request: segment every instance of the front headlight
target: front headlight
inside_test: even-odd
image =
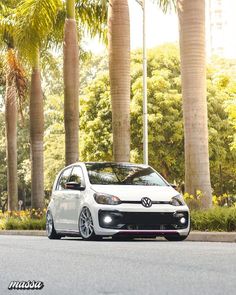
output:
[[[95,193],[94,196],[95,201],[99,204],[112,205],[116,205],[121,204],[121,200],[118,197],[111,195],[103,193]]]
[[[174,197],[173,196],[170,202],[171,205],[176,206],[183,206],[185,204],[184,201],[183,197],[180,195],[178,195]]]

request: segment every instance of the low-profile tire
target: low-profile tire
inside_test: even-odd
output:
[[[81,236],[83,240],[98,240],[102,238],[98,236],[97,236],[94,231],[94,227],[92,217],[90,210],[86,207],[84,207],[81,212],[79,218],[79,231]]]
[[[165,236],[165,239],[169,241],[184,241],[188,236],[189,235],[183,236],[179,236],[181,235],[175,236],[170,236],[172,235],[168,236]]]
[[[61,236],[58,234],[57,233],[54,227],[54,224],[52,215],[50,211],[48,211],[46,215],[46,232],[49,239],[61,239]]]

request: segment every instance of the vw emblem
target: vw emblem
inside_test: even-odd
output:
[[[151,199],[150,199],[146,197],[145,197],[141,199],[142,205],[147,208],[152,206],[152,202]]]

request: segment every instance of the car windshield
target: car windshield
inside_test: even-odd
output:
[[[106,163],[86,163],[86,167],[88,172],[88,176],[91,184],[108,185],[132,185],[153,186],[168,186],[168,184],[150,167],[139,165],[126,164]]]

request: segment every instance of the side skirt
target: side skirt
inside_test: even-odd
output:
[[[56,231],[59,235],[63,236],[76,237],[80,237],[80,235],[79,231],[67,230],[60,230],[60,229]]]

